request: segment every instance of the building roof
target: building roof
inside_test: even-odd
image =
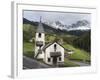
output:
[[[39,33],[44,33],[44,29],[41,21],[41,17],[40,16],[40,21],[38,25],[37,30],[36,32]]]
[[[44,52],[46,48],[47,48],[54,43],[56,43],[65,49],[66,51],[71,52],[71,50],[65,48],[60,44],[58,42],[54,41],[55,42],[49,43],[42,48],[42,49]]]
[[[43,50],[44,50],[52,44],[53,43],[49,43],[45,45],[42,49]]]

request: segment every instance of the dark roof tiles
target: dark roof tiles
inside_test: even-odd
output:
[[[35,32],[40,33],[44,33],[44,29],[42,23],[40,21],[39,24],[37,28],[37,31]]]

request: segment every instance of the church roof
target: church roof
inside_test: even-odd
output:
[[[38,25],[37,30],[36,32],[40,33],[44,33],[44,29],[41,21],[41,17],[40,20],[40,21]]]
[[[53,43],[49,43],[45,45],[42,49],[43,50],[44,50],[48,47],[54,43],[52,42]]]
[[[56,43],[65,49],[66,51],[71,52],[71,50],[67,49],[57,42],[55,41],[50,43],[49,43],[42,48],[42,50],[46,51],[44,50],[54,43]]]

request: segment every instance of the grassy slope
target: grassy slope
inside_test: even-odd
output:
[[[84,61],[82,60],[89,61],[90,61],[90,54],[87,52],[83,50],[76,48],[71,45],[67,44],[62,45],[66,48],[70,49],[74,51],[74,54],[70,55],[69,59],[79,60]]]
[[[33,47],[32,43],[26,42],[24,42],[24,52],[33,51]]]
[[[74,67],[79,66],[79,65],[72,62],[66,58],[64,59],[65,67]]]
[[[34,52],[33,48],[34,48],[32,43],[26,42],[24,42],[23,45],[23,50],[24,54],[22,54],[28,57],[33,58],[34,56]]]

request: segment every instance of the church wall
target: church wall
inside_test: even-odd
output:
[[[38,34],[40,33],[36,33],[36,41],[43,41],[45,44],[45,34],[43,33],[41,33],[41,38],[38,37]]]
[[[60,44],[55,43],[53,44],[47,48],[46,47],[45,53],[46,57],[46,61],[45,62],[49,64],[52,64],[52,58],[50,56],[50,52],[54,52],[54,44],[58,45],[57,46],[57,50],[55,50],[61,52],[61,61],[58,60],[60,59],[57,59],[57,62],[63,62],[64,60],[64,48],[59,45]],[[51,58],[51,62],[48,63],[48,58]]]
[[[45,44],[45,34],[43,33],[41,33],[41,37],[40,38],[38,37],[39,33],[36,33],[36,37],[35,41],[43,41],[43,46],[40,48],[42,49]],[[39,59],[43,59],[44,57],[44,52],[42,50],[42,54],[39,54],[37,58]],[[38,46],[37,47],[35,43],[35,57],[37,55],[39,47]]]

